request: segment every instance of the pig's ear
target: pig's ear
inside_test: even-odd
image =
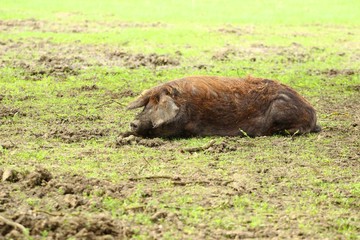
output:
[[[152,123],[154,128],[161,126],[161,125],[170,121],[177,115],[179,111],[179,107],[175,104],[174,100],[169,96],[164,94],[160,98],[157,106],[153,114],[152,113],[150,119]]]
[[[149,101],[149,96],[148,91],[144,91],[136,100],[130,103],[127,107],[128,110],[132,110],[133,109],[142,107],[146,105]]]

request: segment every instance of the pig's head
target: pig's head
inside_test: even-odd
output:
[[[130,123],[131,130],[134,134],[146,137],[150,137],[160,135],[164,136],[171,135],[171,128],[166,128],[174,122],[180,110],[180,108],[175,102],[172,95],[167,91],[162,91],[155,94],[150,89],[141,94],[139,98],[129,104],[127,108],[130,110],[133,109],[144,107],[142,112],[141,112],[136,116],[134,121]]]

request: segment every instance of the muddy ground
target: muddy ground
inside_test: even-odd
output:
[[[110,118],[102,113],[49,117],[42,121],[40,116],[45,112],[52,114],[52,108],[46,105],[46,110],[30,103],[45,97],[47,93],[14,95],[0,89],[0,150],[0,157],[9,160],[20,151],[30,150],[51,149],[55,152],[64,147],[75,146],[80,149],[91,141],[101,143],[106,153],[120,151],[154,151],[158,154],[159,164],[165,164],[176,173],[179,167],[175,155],[187,162],[200,155],[210,159],[205,168],[188,174],[179,171],[178,174],[133,174],[116,180],[88,177],[77,173],[58,171],[56,166],[46,166],[32,159],[25,169],[13,163],[0,166],[0,238],[11,239],[23,239],[30,236],[34,239],[121,239],[136,237],[140,234],[156,239],[174,236],[179,239],[190,238],[204,239],[291,238],[305,239],[314,238],[330,238],[345,239],[335,222],[338,216],[348,220],[346,227],[359,231],[359,205],[356,192],[341,187],[359,181],[360,133],[360,84],[345,84],[333,92],[312,97],[320,114],[320,121],[324,125],[323,132],[311,138],[325,151],[329,161],[322,164],[350,170],[347,175],[327,175],[312,163],[305,163],[293,156],[293,143],[306,149],[306,137],[262,138],[258,140],[231,138],[210,140],[204,145],[192,147],[176,140],[156,139],[143,139],[133,136],[121,137],[122,130],[127,128],[127,122],[121,121],[121,129],[114,128],[118,122],[105,123]],[[132,71],[140,68],[157,69],[182,69],[184,60],[180,52],[169,54],[146,54],[130,52],[107,45],[86,45],[79,43],[55,43],[48,39],[13,39],[0,40],[0,68],[12,69],[16,78],[28,81],[41,81],[46,77],[51,77],[56,81],[64,81],[71,76],[75,77],[96,67],[119,67]],[[243,59],[253,62],[261,61],[274,55],[283,57],[272,61],[290,64],[314,61],[314,54],[323,50],[315,47],[309,49],[296,43],[286,47],[277,47],[255,44],[246,49],[228,45],[214,50],[209,56],[213,63],[225,64],[229,61]],[[232,200],[243,195],[271,205],[277,210],[263,215],[263,224],[253,225],[256,209],[247,202],[243,207],[245,218],[233,216],[243,228],[238,231],[231,223],[227,226],[189,220],[189,216],[183,213],[192,205],[178,203],[174,199],[178,194],[190,193],[206,218],[206,211],[211,212],[209,216],[220,215],[227,210],[230,216],[236,204]],[[105,89],[87,81],[81,87],[50,93],[54,99],[70,98],[75,100],[81,95],[99,98],[106,96],[106,101],[97,102],[95,109],[110,108],[124,98],[134,97],[140,92],[134,92],[131,88],[119,90]],[[0,20],[0,32],[29,30],[72,33],[100,31],[102,24],[86,23],[79,25],[64,25],[31,19],[25,20]],[[288,203],[303,200],[296,192],[305,191],[308,186],[317,195],[327,196],[326,204],[317,204],[317,212],[313,216],[299,212],[289,214]],[[323,70],[313,68],[306,71],[308,76],[321,76],[325,87],[332,86],[331,78],[351,78],[360,74],[360,69],[342,69],[330,68]],[[250,164],[254,164],[253,172],[238,172],[229,165],[223,166],[221,161],[241,151],[248,153]],[[278,149],[278,155],[287,154],[288,158],[274,157],[276,163],[281,162],[280,166],[255,165],[261,144]],[[115,23],[105,25],[106,29],[123,28],[166,28],[168,24],[158,23],[141,24]],[[298,184],[294,189],[289,186],[290,179],[303,177],[299,171],[311,172],[318,180],[317,185]],[[253,33],[251,29],[226,26],[214,31],[223,34],[241,35]],[[307,223],[315,221],[317,234],[300,228],[299,221]],[[338,196],[323,189],[323,184],[329,184],[335,188]],[[146,224],[135,218],[141,213],[150,221]],[[193,64],[191,68],[208,69],[213,66]],[[136,195],[137,205],[123,205]],[[337,207],[345,209],[341,214],[330,214]],[[81,157],[98,153],[78,151]],[[198,194],[191,192],[195,187],[205,190]],[[346,98],[336,96],[342,91],[349,93]],[[34,121],[39,121],[42,126],[34,130]],[[355,51],[351,58],[359,58],[359,51]],[[349,53],[337,52],[340,57]],[[112,201],[122,207],[113,207]],[[220,171],[228,171],[227,175],[222,175]],[[162,200],[163,195],[171,200]],[[39,145],[29,145],[30,141]],[[17,101],[24,103],[13,105]],[[267,190],[274,186],[273,191]]]

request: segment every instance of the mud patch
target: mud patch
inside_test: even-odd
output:
[[[52,128],[49,132],[44,135],[45,138],[56,138],[60,139],[64,142],[69,143],[79,142],[85,140],[96,139],[101,138],[107,136],[110,131],[109,129],[89,128],[85,128],[81,127],[77,128],[70,127],[66,125],[62,125],[64,126],[57,126]]]
[[[94,215],[90,218],[84,214],[77,216],[72,216],[68,217],[47,215],[41,212],[35,212],[31,211],[21,212],[12,216],[11,220],[20,224],[26,228],[31,229],[29,233],[30,236],[42,236],[46,231],[48,239],[67,239],[71,237],[78,239],[114,239],[118,237],[124,238],[129,237],[134,233],[126,227],[119,221],[113,220],[109,214],[102,214]],[[22,238],[24,235],[17,230],[10,226],[4,226],[4,228],[0,234],[6,238],[15,239]]]
[[[350,86],[349,88],[355,91],[360,92],[360,85],[356,85],[354,86]]]
[[[227,26],[220,28],[216,31],[225,34],[233,34],[238,36],[245,35],[250,35],[254,33],[254,29],[250,27],[240,27],[231,25],[227,25]]]
[[[112,60],[117,59],[121,59],[124,63],[125,66],[131,69],[133,69],[141,67],[150,67],[173,66],[177,66],[180,64],[178,60],[168,55],[159,55],[155,53],[153,53],[148,55],[142,54],[131,54],[124,52],[114,51],[116,52],[113,52],[109,53],[109,59]]]
[[[325,75],[329,77],[344,76],[354,76],[352,75],[360,74],[360,72],[359,70],[347,69],[337,69],[319,70],[309,69],[307,72],[307,74],[311,76],[316,75]]]
[[[230,183],[221,179],[211,179],[185,178],[166,176],[131,177],[128,181],[115,184],[107,181],[88,178],[72,174],[56,175],[43,168],[36,168],[30,172],[18,173],[18,180],[11,182],[0,182],[1,191],[0,198],[2,212],[0,216],[0,237],[19,239],[29,236],[36,238],[46,235],[48,239],[64,239],[73,237],[81,239],[117,239],[130,238],[137,233],[147,233],[155,238],[161,238],[165,232],[175,226],[181,230],[184,226],[184,222],[178,214],[162,209],[146,206],[146,201],[150,201],[154,195],[150,187],[160,181],[172,181],[171,188],[197,185],[206,186],[220,186],[224,188]],[[109,200],[121,201],[132,196],[138,182],[148,187],[141,195],[145,205],[127,207],[120,215],[130,217],[137,213],[146,214],[153,225],[143,225],[131,220],[120,220],[114,215],[110,214],[105,203]],[[21,188],[21,194],[16,193]]]
[[[215,144],[207,149],[208,150],[204,151],[212,154],[217,153],[223,153],[232,152],[237,150],[237,147],[233,144],[231,144],[231,142],[224,140],[226,141],[220,142],[222,143]]]
[[[21,59],[5,60],[4,62],[5,66],[16,68],[20,68],[24,70],[23,76],[27,79],[32,80],[40,80],[45,77],[51,76],[57,78],[65,78],[70,75],[78,75],[82,69],[91,65],[86,64],[82,58],[77,56],[73,56],[65,57],[50,55],[44,55],[36,60],[32,59]]]
[[[87,123],[91,122],[92,123],[102,119],[103,118],[99,115],[95,115],[84,115],[66,116],[60,116],[55,119],[48,122],[53,125],[56,125],[58,126],[53,128],[59,128],[61,127],[57,125],[60,125],[64,126],[64,128],[71,127],[66,125],[68,124],[75,125],[79,123],[83,123],[87,122]]]
[[[99,87],[95,84],[91,84],[93,85],[85,85],[79,88],[78,90],[81,91],[92,91],[99,90]]]
[[[115,22],[92,22],[88,21],[78,22],[75,24],[70,22],[64,23],[60,21],[51,22],[47,21],[30,18],[31,19],[20,19],[0,20],[0,32],[23,31],[27,30],[41,32],[64,33],[95,33],[113,31],[117,29],[132,28],[162,28],[167,27],[167,24],[159,22],[149,23],[123,22],[113,21]]]
[[[55,75],[67,74],[76,75],[78,74],[82,64],[85,60],[80,57],[73,57],[67,58],[58,56],[54,56],[44,55],[39,58],[38,62],[41,67],[47,70],[41,70],[37,72],[35,70],[34,75],[38,74]]]
[[[14,142],[6,140],[0,140],[0,149],[12,149],[17,147],[17,146]]]
[[[200,70],[209,70],[214,68],[214,65],[206,64],[196,64],[198,65],[195,65],[192,67]]]
[[[235,151],[237,150],[237,147],[230,143],[229,141],[225,140],[224,141],[220,143],[216,143],[216,142],[214,139],[203,146],[197,147],[185,148],[180,151],[183,152],[187,152],[191,153],[198,152],[203,152],[212,154],[217,153],[223,153]]]
[[[162,28],[167,27],[167,24],[159,22],[151,23],[139,23],[121,22],[111,22],[107,23],[104,23],[101,25],[110,26],[113,28],[118,28],[116,27],[123,28]]]
[[[0,20],[0,31],[4,31],[4,32],[13,30],[16,28],[25,28],[33,30],[37,30],[43,27],[46,23],[47,22],[39,20],[33,19],[25,19],[23,20],[13,19],[11,20]]]
[[[3,118],[10,117],[14,117],[16,115],[20,115],[24,116],[24,114],[22,114],[18,108],[8,107],[9,106],[0,105],[0,119]]]
[[[223,61],[230,60],[230,57],[234,56],[238,53],[233,49],[231,48],[225,49],[227,48],[220,50],[213,55],[212,58],[214,60],[219,61]]]
[[[114,146],[117,147],[121,147],[127,145],[141,145],[147,147],[157,147],[161,146],[165,144],[165,141],[159,138],[148,139],[139,137],[137,137],[133,135],[127,136],[126,134],[124,135],[120,135],[116,140]]]
[[[262,44],[253,44],[249,47],[238,47],[227,45],[222,48],[215,51],[212,57],[212,60],[219,61],[226,61],[234,59],[238,59],[247,60],[251,62],[255,62],[259,60],[262,60],[268,57],[276,55],[282,58],[273,60],[273,61],[290,63],[299,62],[305,62],[311,59],[310,51],[306,50],[303,46],[299,44],[294,42],[288,46],[281,46],[283,47],[275,46],[269,46]]]
[[[104,194],[114,197],[120,198],[122,188],[108,182],[83,178],[75,175],[61,176],[53,176],[48,170],[39,168],[29,173],[17,174],[17,181],[12,181],[0,182],[1,189],[0,198],[3,212],[0,217],[0,235],[8,239],[13,238],[17,239],[22,238],[28,234],[29,236],[40,237],[46,232],[49,239],[62,239],[73,237],[84,239],[93,239],[99,237],[103,237],[100,239],[113,239],[119,237],[130,237],[133,233],[130,226],[123,222],[112,218],[112,216],[106,213],[99,213],[94,209],[97,204],[101,204],[101,198],[100,200],[95,197],[90,199],[84,199],[84,194],[99,196]],[[28,201],[28,204],[24,203],[18,194],[12,194],[13,191],[20,188],[29,199],[33,199],[34,202]],[[90,217],[88,212],[83,212],[82,209],[93,209],[96,211]],[[6,170],[4,171],[0,169],[3,177],[13,170]],[[29,232],[22,232],[23,228],[29,229]],[[79,210],[76,213],[72,210],[76,208]]]
[[[37,169],[37,170],[33,172],[26,176],[26,185],[32,188],[36,186],[46,185],[46,183],[50,181],[52,178],[52,174],[46,169]]]
[[[126,89],[121,91],[115,91],[109,90],[103,95],[106,97],[110,97],[112,99],[119,99],[127,97],[134,97],[138,95],[139,94],[135,92],[130,89]]]
[[[180,66],[180,56],[153,53],[149,54],[135,53],[125,52],[106,45],[98,45],[94,46],[77,43],[67,44],[56,44],[49,41],[28,40],[27,42],[9,40],[6,44],[0,46],[0,56],[8,56],[0,60],[0,66],[4,67],[17,68],[23,69],[22,75],[25,79],[34,80],[41,80],[42,78],[51,76],[57,79],[63,79],[69,76],[74,76],[78,75],[83,71],[89,68],[102,66],[115,67],[123,67],[133,69],[144,67],[151,68],[166,68]]]
[[[304,49],[300,46],[294,45],[292,45],[292,47],[283,49],[276,53],[278,55],[283,57],[279,60],[275,60],[274,62],[278,62],[290,64],[295,63],[303,63],[311,61],[314,61],[314,58],[312,54],[308,51]]]

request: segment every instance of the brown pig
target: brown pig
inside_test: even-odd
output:
[[[247,135],[251,137],[271,135],[280,133],[301,134],[321,131],[320,126],[316,124],[317,120],[314,108],[301,96],[295,91],[289,87],[276,81],[265,79],[249,77],[245,78],[237,78],[206,76],[192,76],[168,82],[145,91],[133,102],[128,105],[128,110],[143,107],[143,111],[139,113],[131,124],[131,134],[146,137],[176,137],[209,136],[215,135],[222,136],[242,136]]]

